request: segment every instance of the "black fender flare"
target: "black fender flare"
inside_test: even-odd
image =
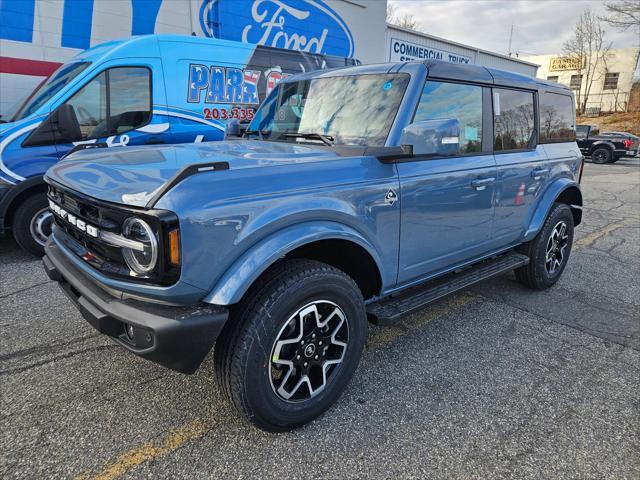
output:
[[[616,149],[614,144],[612,142],[605,140],[601,140],[594,142],[591,146],[589,150],[589,155],[590,155],[598,148],[602,147],[609,148],[611,151],[612,155],[613,155]]]

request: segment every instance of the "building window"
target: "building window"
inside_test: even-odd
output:
[[[580,90],[581,88],[582,79],[582,75],[578,74],[579,75],[571,75],[570,83],[569,87],[573,90]]]
[[[558,83],[559,81],[559,76],[547,76],[547,80],[553,82]]]
[[[606,90],[614,90],[618,88],[618,85],[619,73],[606,73],[605,76],[604,85],[603,89]]]

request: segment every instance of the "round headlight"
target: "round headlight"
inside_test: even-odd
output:
[[[123,255],[126,262],[130,269],[136,273],[142,275],[150,273],[156,266],[158,255],[158,249],[157,240],[151,228],[147,223],[140,219],[135,217],[131,217],[126,220],[123,226],[123,234],[126,238],[139,242],[143,245],[143,249],[137,249],[126,247],[122,248]]]

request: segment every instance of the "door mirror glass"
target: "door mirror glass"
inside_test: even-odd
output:
[[[32,133],[23,143],[22,146],[27,147],[76,142],[82,140],[82,135],[77,117],[71,105],[63,104],[51,113]]]
[[[403,129],[400,142],[402,146],[411,146],[413,155],[418,156],[434,156],[439,157],[454,156],[459,153],[460,133],[460,125],[458,119],[445,119],[441,120],[431,120],[419,121],[411,124]]]
[[[239,121],[236,119],[230,119],[226,124],[225,133],[225,137],[240,137],[241,135],[241,130]]]

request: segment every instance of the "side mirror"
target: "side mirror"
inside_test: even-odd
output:
[[[79,124],[74,110],[72,106],[67,104],[63,104],[51,113],[27,138],[22,145],[24,147],[50,145],[50,144],[71,143],[82,140],[82,136]]]
[[[400,142],[401,146],[406,148],[405,146],[411,147],[413,155],[418,156],[456,156],[459,152],[460,123],[455,119],[446,119],[442,120],[429,120],[416,122],[405,127],[402,132]]]

